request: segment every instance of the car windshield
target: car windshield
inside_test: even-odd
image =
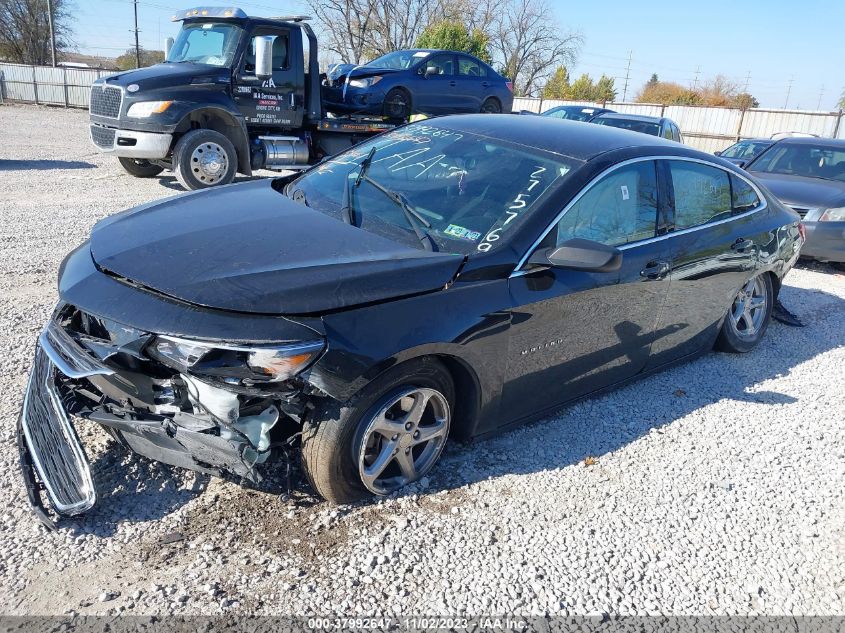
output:
[[[184,24],[177,37],[170,51],[166,61],[171,63],[188,62],[206,64],[214,66],[229,66],[235,54],[242,31],[240,26],[230,23],[194,23]]]
[[[409,68],[431,54],[426,51],[403,50],[389,53],[368,62],[365,66],[381,68],[400,69],[405,69]]]
[[[659,123],[633,119],[613,118],[608,118],[600,117],[591,121],[594,123],[642,133],[656,136],[660,136],[660,127]]]
[[[759,154],[765,149],[771,145],[771,142],[761,141],[762,142],[746,141],[741,141],[729,147],[719,155],[726,158],[742,158],[749,159]]]
[[[380,136],[347,151],[319,165],[288,185],[284,190],[292,199],[325,213],[352,222],[364,229],[423,248],[400,204],[382,189],[401,195],[413,211],[426,221],[420,223],[440,251],[468,254],[493,250],[538,206],[538,201],[582,163],[573,159],[427,123],[421,122]],[[365,177],[355,184],[363,160],[374,150]],[[349,217],[343,207],[344,201],[351,212]]]
[[[766,173],[791,175],[840,181],[845,183],[845,149],[836,149],[808,144],[781,144],[773,147],[768,151],[762,154],[749,168],[754,171]]]
[[[563,107],[561,108],[556,108],[543,113],[544,115],[562,119],[580,121],[586,121],[595,115],[596,110],[593,108],[571,107]]]

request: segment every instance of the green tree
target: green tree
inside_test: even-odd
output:
[[[567,68],[561,65],[557,68],[555,72],[545,85],[543,91],[543,98],[548,99],[569,99],[570,85],[569,74]]]
[[[590,76],[585,73],[573,82],[570,88],[569,94],[569,98],[573,100],[584,101],[595,101],[595,86]]]
[[[490,64],[492,60],[489,50],[489,37],[483,32],[476,29],[470,33],[462,22],[450,20],[442,20],[426,27],[416,41],[415,46],[419,48],[427,48],[463,51],[469,53]]]
[[[594,92],[594,100],[598,102],[613,102],[616,98],[617,93],[614,84],[614,79],[605,75],[602,75],[595,85]]]
[[[640,103],[657,103],[667,105],[696,105],[701,103],[702,99],[700,94],[673,82],[667,82],[659,81],[655,83],[647,82],[640,91],[635,100]]]
[[[759,101],[754,96],[746,92],[738,94],[733,98],[733,105],[743,110],[759,107]]]
[[[164,51],[148,50],[140,48],[140,67],[147,67],[164,61]],[[135,48],[133,47],[126,50],[126,52],[118,57],[115,62],[118,69],[123,70],[128,70],[136,68],[136,59]]]
[[[844,90],[837,104],[837,107],[841,110],[845,110],[845,92]]]

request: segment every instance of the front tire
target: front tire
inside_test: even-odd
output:
[[[140,159],[123,157],[119,157],[118,161],[126,172],[135,177],[142,178],[151,178],[160,174],[165,169],[144,159]]]
[[[747,353],[757,346],[768,328],[775,299],[770,274],[764,273],[749,279],[739,291],[728,311],[716,342],[716,350],[733,353]]]
[[[405,121],[411,116],[412,110],[412,104],[410,94],[402,88],[393,88],[385,95],[383,108],[384,116],[393,120],[400,120]]]
[[[196,129],[188,132],[177,141],[173,154],[174,168],[178,180],[187,190],[195,190],[231,183],[235,176],[237,165],[237,154],[234,146],[226,136],[213,130],[205,129]]]
[[[304,472],[315,489],[325,499],[334,503],[349,503],[373,494],[386,495],[420,479],[430,472],[439,458],[449,433],[454,400],[454,386],[449,372],[441,362],[432,358],[422,358],[395,367],[366,387],[362,393],[345,403],[327,400],[304,425],[302,437],[302,463]]]

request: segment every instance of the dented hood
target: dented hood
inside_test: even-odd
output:
[[[464,258],[460,255],[423,251],[350,225],[292,201],[273,189],[269,179],[183,195],[143,206],[103,220],[94,227],[91,238],[91,255],[100,270],[189,303],[226,310],[279,315],[312,314],[441,289],[455,276]]]

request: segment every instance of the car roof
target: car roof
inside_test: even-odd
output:
[[[786,137],[772,142],[781,145],[797,145],[808,146],[839,150],[845,150],[845,139],[820,138],[816,137]]]
[[[717,162],[712,156],[662,138],[612,127],[540,116],[524,116],[516,114],[468,114],[439,117],[429,120],[428,124],[456,131],[461,131],[497,139],[586,161],[606,152],[624,148],[638,148],[671,149],[673,154],[682,154]]]
[[[645,115],[620,113],[603,113],[596,118],[614,119],[625,120],[660,123],[664,120],[669,120],[664,117],[657,117]]]

